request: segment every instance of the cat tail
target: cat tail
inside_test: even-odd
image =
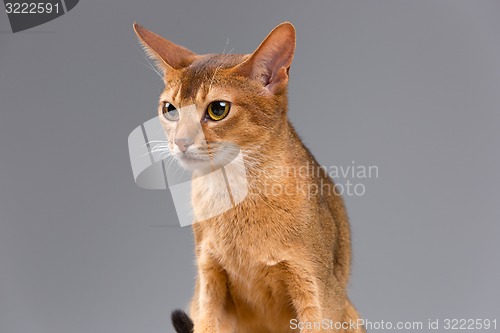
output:
[[[184,311],[177,309],[172,312],[171,317],[172,323],[176,332],[179,333],[193,333],[194,326],[193,322],[190,318]]]

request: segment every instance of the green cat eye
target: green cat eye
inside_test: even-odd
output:
[[[164,102],[162,109],[162,112],[164,116],[167,120],[173,121],[177,121],[179,118],[179,112],[175,106],[168,102]]]
[[[211,119],[215,121],[217,121],[221,120],[227,116],[229,112],[230,108],[230,103],[226,101],[214,101],[209,104],[207,110],[207,116]]]

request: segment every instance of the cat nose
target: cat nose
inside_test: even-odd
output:
[[[180,151],[184,153],[188,148],[188,147],[194,143],[194,140],[190,138],[178,138],[174,140],[174,143],[179,147]]]

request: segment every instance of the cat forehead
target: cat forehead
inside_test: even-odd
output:
[[[165,92],[170,92],[176,100],[183,100],[194,99],[202,92],[205,96],[210,89],[219,84],[228,81],[229,77],[222,72],[225,69],[231,68],[245,61],[249,55],[231,54],[209,54],[207,55],[201,55],[189,66],[180,70],[167,73],[166,79],[167,83],[165,88]]]
[[[200,55],[192,62],[190,66],[185,69],[190,70],[195,70],[193,71],[202,70],[213,70],[217,68],[230,68],[235,66],[247,59],[250,55],[234,54],[208,54],[204,55]]]

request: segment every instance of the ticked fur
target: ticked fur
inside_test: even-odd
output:
[[[181,108],[179,121],[163,123],[171,152],[177,156],[180,164],[196,173],[209,167],[207,160],[223,160],[231,147],[224,143],[231,142],[241,149],[245,164],[245,199],[233,208],[212,217],[210,211],[219,211],[218,200],[226,200],[227,187],[217,179],[211,181],[193,181],[192,202],[197,216],[210,216],[204,221],[193,225],[198,274],[190,310],[191,319],[181,312],[173,313],[173,321],[178,332],[192,330],[196,333],[276,333],[295,332],[290,324],[293,319],[303,323],[316,323],[328,320],[340,323],[358,320],[358,315],[346,293],[350,270],[351,250],[349,225],[342,198],[335,191],[332,181],[303,144],[287,118],[287,87],[295,46],[295,28],[289,23],[283,23],[275,28],[251,55],[216,54],[198,55],[159,36],[136,24],[134,28],[147,53],[155,60],[164,77],[165,89],[160,97],[160,117],[165,101]],[[208,121],[204,116],[208,104],[218,99],[232,103],[228,116],[220,121]],[[334,330],[323,327],[314,327],[300,332],[363,332],[363,328]],[[241,169],[228,170],[229,184],[241,184]],[[175,142],[179,137],[191,139],[192,145],[182,153]],[[190,117],[181,107],[191,105]],[[312,172],[297,174],[306,166]]]

